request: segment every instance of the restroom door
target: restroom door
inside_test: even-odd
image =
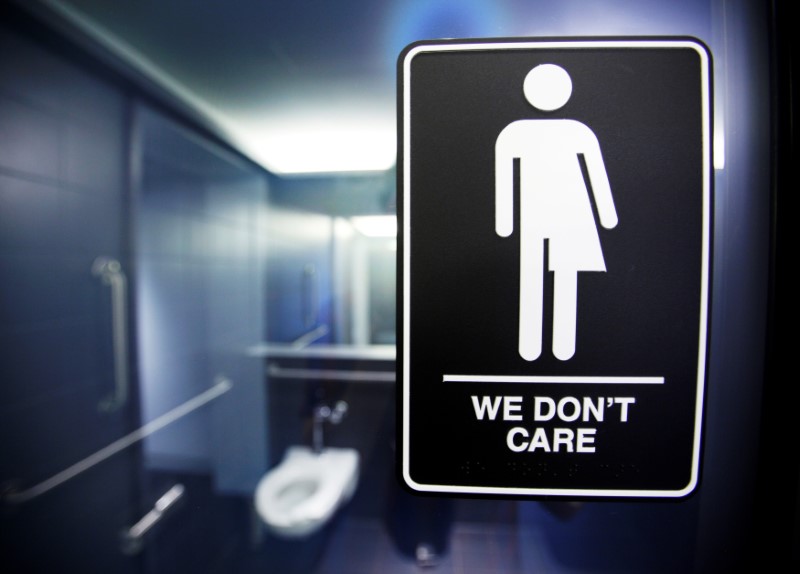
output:
[[[133,381],[130,324],[125,324],[132,278],[127,246],[128,113],[130,102],[114,79],[38,24],[5,4],[0,10],[0,482],[3,490],[0,517],[0,563],[4,572],[139,572],[140,561],[121,552],[120,533],[137,519],[137,448],[126,448],[104,459],[94,455],[135,429],[138,417]]]

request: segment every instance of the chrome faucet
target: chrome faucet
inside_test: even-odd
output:
[[[332,424],[339,424],[348,410],[348,404],[342,400],[337,401],[332,409],[328,404],[322,403],[314,407],[313,412],[312,450],[318,453],[322,451],[324,447],[324,437],[323,426],[326,421]]]

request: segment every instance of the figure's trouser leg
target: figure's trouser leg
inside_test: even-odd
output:
[[[576,343],[577,286],[577,270],[556,270],[554,275],[553,343],[553,353],[559,360],[567,360],[574,355]]]
[[[523,229],[521,234],[520,257],[519,327],[519,353],[522,358],[528,361],[536,360],[540,355],[542,348],[543,302],[544,250],[544,245],[541,239],[530,241]]]

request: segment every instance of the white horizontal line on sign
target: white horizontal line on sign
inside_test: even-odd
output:
[[[665,383],[664,377],[640,377],[618,376],[532,376],[476,375],[444,374],[442,382],[469,382],[492,383],[523,383],[546,384],[647,384],[654,385]]]

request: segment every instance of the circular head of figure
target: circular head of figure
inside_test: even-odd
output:
[[[536,108],[543,111],[552,111],[560,108],[569,100],[572,90],[572,83],[569,75],[562,67],[552,64],[541,64],[530,71],[524,80],[523,89],[525,96],[529,103]]]

